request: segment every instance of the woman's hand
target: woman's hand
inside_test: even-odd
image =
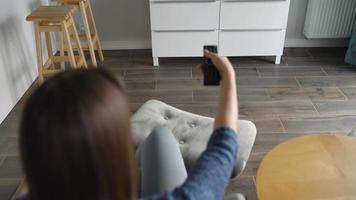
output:
[[[228,59],[227,57],[219,56],[218,54],[210,52],[211,51],[205,50],[204,51],[204,56],[207,58],[211,59],[211,60],[216,67],[219,72],[222,79],[225,80],[228,78],[233,77],[235,77],[235,73],[232,65]]]

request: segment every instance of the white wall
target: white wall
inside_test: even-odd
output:
[[[91,0],[99,31],[102,42],[105,49],[150,48],[150,36],[149,13],[149,7],[148,0]],[[346,45],[348,42],[337,40],[307,40],[302,36],[308,0],[291,0],[291,5],[287,33],[286,46],[291,47],[322,46],[335,46]],[[204,14],[202,10],[200,14]]]
[[[100,38],[103,44],[104,48],[109,49],[144,48],[149,48],[150,44],[149,3],[148,5],[149,0],[91,0],[98,30]]]
[[[47,3],[47,0],[0,0],[0,123],[11,110],[31,84],[37,75],[36,53],[35,48],[33,25],[32,23],[25,21],[25,17],[34,9],[39,5]]]
[[[289,47],[303,47],[326,46],[347,46],[348,44],[348,40],[339,40],[341,39],[333,40],[308,40],[304,38],[303,33],[304,24],[307,10],[308,0],[291,0],[287,31],[286,38],[286,46]]]

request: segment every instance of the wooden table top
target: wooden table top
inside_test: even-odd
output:
[[[350,200],[356,200],[356,138],[338,135],[311,135],[292,139],[279,145],[266,155],[261,164],[258,170],[256,183],[258,199],[261,200]]]
[[[69,5],[64,5],[66,6],[41,6],[39,7],[35,10],[28,16],[26,18],[27,21],[42,20],[65,20],[69,18],[76,10],[77,9],[73,6]]]

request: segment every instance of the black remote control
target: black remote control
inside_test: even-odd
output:
[[[203,62],[204,83],[205,86],[216,86],[220,85],[221,78],[219,72],[216,67],[210,59],[204,57]],[[204,46],[204,51],[205,49],[207,50],[214,53],[218,53],[218,51],[217,46],[211,45],[208,45]]]

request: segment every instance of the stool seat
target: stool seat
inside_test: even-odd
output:
[[[76,10],[75,6],[67,5],[65,6],[41,6],[38,8],[28,16],[26,18],[27,21],[46,20],[49,21],[59,21],[68,20],[71,16]]]

